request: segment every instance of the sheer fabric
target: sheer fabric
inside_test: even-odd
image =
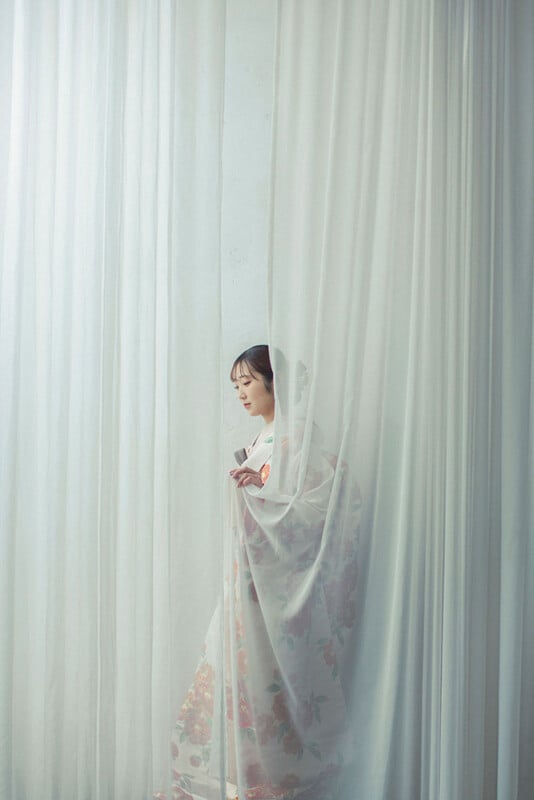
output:
[[[534,727],[533,451],[532,403],[534,275],[533,263],[534,7],[526,0],[354,0],[95,2],[17,2],[2,4],[1,84],[8,101],[1,117],[0,194],[2,265],[0,289],[0,579],[1,645],[0,796],[14,800],[126,800],[165,797],[312,800],[529,800],[534,779],[531,751]],[[266,49],[266,19],[277,29],[272,55],[273,93],[258,118],[273,128],[269,205],[257,212],[270,223],[268,271],[248,267],[246,291],[239,287],[240,267],[221,275],[222,223],[233,208],[228,140],[239,129],[255,136],[247,108],[228,103],[227,44],[253,31]],[[226,476],[235,448],[252,439],[250,423],[227,411],[230,360],[261,332],[249,315],[267,296],[276,409],[273,437],[249,452],[250,465],[271,468],[263,490],[239,489]],[[253,185],[248,204],[261,206],[259,186]]]
[[[532,184],[533,93],[524,80],[534,63],[523,42],[534,33],[533,4],[498,2],[279,2],[272,211],[271,338],[280,399],[287,408],[289,429],[305,420],[304,461],[314,425],[322,430],[328,448],[347,463],[363,491],[355,656],[352,687],[355,752],[346,798],[527,798],[534,784],[531,756],[534,710],[532,687],[534,640],[527,621],[533,600],[532,425],[533,289]],[[306,367],[307,388],[298,402],[299,376]]]
[[[319,442],[313,442],[305,473],[299,455],[293,457],[288,435],[282,436],[281,447],[292,479],[291,494],[282,493],[269,474],[275,436],[269,427],[249,449],[242,466],[261,471],[265,479],[264,487],[238,488],[232,478],[227,479],[228,544],[225,593],[210,623],[201,661],[176,723],[172,741],[173,777],[172,798],[220,797],[222,791],[219,777],[215,770],[221,730],[226,732],[228,792],[248,798],[333,798],[339,796],[339,780],[344,767],[353,757],[346,688],[351,680],[350,648],[354,623],[360,493],[334,455],[322,450]],[[224,659],[220,648],[219,629],[224,627]],[[328,521],[328,510],[335,504],[337,515]],[[218,691],[224,690],[223,703],[217,705]],[[293,448],[300,455],[302,441]],[[163,791],[154,797],[165,798]]]
[[[222,507],[215,483],[198,504],[189,502],[209,475],[222,474],[219,380],[221,128],[224,81],[224,3],[75,0],[41,3],[25,0],[0,4],[2,111],[0,115],[1,380],[0,385],[0,797],[4,800],[115,800],[151,797],[156,785],[170,783],[169,733],[195,667],[220,585]],[[199,367],[213,379],[200,382]]]

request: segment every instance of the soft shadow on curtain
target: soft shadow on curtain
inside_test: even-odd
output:
[[[356,616],[348,615],[353,651],[343,678],[354,734],[339,798],[373,800],[527,800],[534,778],[529,749],[534,735],[533,538],[532,400],[533,324],[533,8],[527,0],[306,1],[271,4],[276,23],[270,265],[264,288],[270,294],[270,335],[277,408],[271,485],[298,515],[303,479],[314,471],[319,451],[330,455],[335,488],[346,474],[359,483],[362,499]],[[1,7],[1,80],[7,102],[0,120],[1,373],[0,400],[0,797],[12,800],[145,800],[180,779],[182,799],[188,784],[171,773],[181,742],[169,753],[170,733],[186,692],[221,585],[224,427],[219,373],[226,382],[228,365],[220,362],[221,303],[220,240],[226,3],[207,0],[37,3],[21,0]],[[349,516],[327,497],[325,539],[336,558],[336,535]],[[244,798],[261,765],[241,759],[235,774]],[[298,763],[279,798],[298,798],[300,741],[286,747]],[[312,672],[313,659],[304,663],[296,628],[282,655]],[[228,727],[213,727],[213,776],[217,777]],[[282,442],[299,442],[295,489]],[[323,768],[311,740],[300,762],[310,771]],[[258,510],[265,496],[243,500],[268,531],[273,520]],[[330,643],[319,640],[321,661],[333,666]],[[235,750],[257,744],[251,724]],[[289,739],[285,718],[268,744]],[[283,697],[277,682],[272,683],[273,706]],[[276,619],[274,602],[263,617]]]

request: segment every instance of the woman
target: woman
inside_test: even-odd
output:
[[[263,417],[264,427],[248,448],[235,454],[240,465],[230,471],[228,491],[228,557],[224,600],[211,621],[202,659],[175,726],[172,743],[173,763],[173,800],[220,797],[221,773],[226,775],[228,795],[243,800],[324,800],[337,796],[337,780],[351,750],[342,673],[347,634],[353,628],[356,569],[356,535],[360,500],[357,486],[349,491],[345,467],[333,456],[322,451],[314,435],[294,432],[280,436],[276,477],[271,471],[274,444],[275,399],[268,347],[260,344],[240,354],[232,366],[231,377],[239,400],[249,415]],[[306,460],[301,446],[306,439]]]

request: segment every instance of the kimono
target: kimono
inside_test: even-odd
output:
[[[352,747],[343,672],[350,656],[355,615],[356,557],[360,497],[358,487],[349,483],[347,467],[318,447],[301,472],[297,455],[288,460],[288,473],[295,475],[292,491],[282,493],[269,477],[274,441],[272,429],[267,427],[246,451],[243,465],[261,472],[265,487],[240,487],[229,477],[227,490],[228,522],[227,569],[224,594],[211,620],[200,663],[176,722],[171,745],[173,764],[172,800],[203,800],[227,796],[241,800],[327,800],[334,797],[344,766],[350,760]],[[166,798],[162,792],[153,797]]]

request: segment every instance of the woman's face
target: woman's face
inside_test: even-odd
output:
[[[250,416],[262,415],[267,423],[274,418],[274,395],[267,391],[262,376],[253,374],[248,366],[244,364],[237,365],[237,373],[234,384],[238,398],[241,403]]]

